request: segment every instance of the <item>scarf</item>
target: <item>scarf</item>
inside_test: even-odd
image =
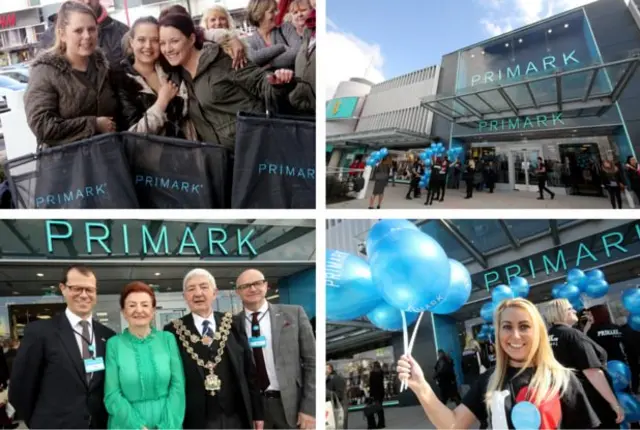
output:
[[[97,23],[100,24],[105,21],[108,16],[108,14],[105,8],[103,7],[101,7],[101,12],[97,19]]]
[[[289,7],[291,0],[279,0],[278,5],[278,14],[275,22],[278,27],[282,25],[285,16],[288,12]]]
[[[315,36],[316,30],[316,11],[314,8],[310,13],[305,23],[307,27],[308,28],[312,31],[312,35]]]

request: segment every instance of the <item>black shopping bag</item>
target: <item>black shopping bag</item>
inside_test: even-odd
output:
[[[219,145],[207,144],[160,136],[125,132],[122,136],[131,166],[133,182],[139,203],[142,208],[173,209],[222,209],[230,207],[230,157],[229,150]]]
[[[235,157],[232,192],[232,209],[315,209],[316,176],[315,163],[315,120],[293,117],[269,117],[262,115],[239,113],[237,119]]]
[[[43,150],[37,153],[8,161],[5,169],[8,176],[15,207],[21,209],[134,209],[139,207],[132,181],[128,162],[121,143],[120,134],[101,135],[74,143]]]

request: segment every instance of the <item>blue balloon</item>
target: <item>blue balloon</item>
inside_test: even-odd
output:
[[[635,422],[640,420],[640,403],[636,397],[629,394],[625,392],[617,392],[616,395],[620,404],[624,411],[625,415],[625,422]]]
[[[582,311],[584,309],[584,305],[583,301],[579,298],[572,301],[570,301],[570,303],[574,309],[578,312]]]
[[[341,251],[326,250],[326,305],[327,319],[333,321],[347,321],[365,315],[382,302],[381,296],[372,279],[371,271],[368,264],[360,258]]]
[[[489,323],[493,321],[494,311],[495,311],[495,307],[494,303],[490,301],[490,302],[485,303],[481,308],[480,313],[481,318],[485,321]]]
[[[608,292],[609,288],[609,284],[604,280],[590,280],[586,287],[585,292],[589,297],[596,298],[604,297]]]
[[[511,299],[515,298],[515,294],[511,288],[505,285],[499,285],[494,288],[491,294],[493,303],[497,306],[504,300]]]
[[[388,149],[386,147],[382,147],[384,148],[381,148],[379,152],[380,152],[380,154],[384,157],[388,155]]]
[[[577,286],[570,284],[565,284],[558,292],[558,298],[565,299],[569,300],[570,302],[580,298],[581,290]]]
[[[622,294],[621,298],[622,302],[624,308],[632,314],[640,314],[640,289],[636,288],[625,290]]]
[[[378,163],[377,162],[374,158],[368,158],[365,165],[373,167],[374,166]]]
[[[575,268],[568,271],[567,276],[567,283],[577,286],[583,293],[586,286],[587,278],[583,271],[579,269]]]
[[[601,270],[597,269],[594,269],[587,272],[586,275],[589,280],[605,280],[605,275]]]
[[[530,287],[527,280],[522,277],[513,277],[510,282],[509,285],[517,297],[526,298],[529,293]]]
[[[433,154],[433,150],[430,148],[426,148],[428,149],[425,149],[424,153],[430,158]]]
[[[424,160],[425,166],[428,167],[432,165],[432,160],[430,158],[426,158],[428,159]]]
[[[629,315],[627,322],[632,329],[636,331],[640,331],[640,314]]]
[[[481,341],[485,341],[489,339],[489,334],[485,332],[481,331],[479,331],[476,335],[476,340]]]
[[[367,317],[372,324],[381,329],[387,331],[396,331],[402,329],[402,322],[401,311],[386,303],[382,303],[367,314]],[[407,326],[409,326],[415,322],[418,317],[417,313],[408,312],[404,314],[407,321]]]
[[[561,298],[559,296],[560,291],[564,288],[565,284],[555,284],[552,288],[552,297],[555,299]]]
[[[424,151],[423,153],[420,153],[419,158],[423,161],[427,160],[429,158],[428,153],[427,155]]]
[[[450,283],[448,288],[444,294],[444,300],[431,309],[431,312],[435,314],[448,314],[456,312],[466,303],[470,296],[472,285],[471,277],[465,266],[461,263],[453,259],[449,259],[450,269]]]
[[[369,230],[365,244],[367,253],[370,256],[375,253],[377,243],[391,233],[398,230],[405,230],[405,229],[413,231],[417,233],[421,232],[419,228],[411,221],[404,219],[383,219],[378,222]]]
[[[631,380],[631,372],[629,367],[624,362],[617,360],[612,360],[607,362],[607,369],[612,379],[613,385],[615,391],[622,391],[627,388],[630,384]]]
[[[397,229],[391,231],[374,245],[371,254],[367,248],[373,280],[380,290],[385,301],[400,310],[415,312],[429,311],[444,299],[444,293],[449,285],[450,279],[450,266],[445,252],[436,240],[416,229]]]
[[[533,403],[526,401],[517,403],[512,409],[511,414],[511,420],[516,430],[536,430],[540,428],[541,420],[541,415],[537,407]]]

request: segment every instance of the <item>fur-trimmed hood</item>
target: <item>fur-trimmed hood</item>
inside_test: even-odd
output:
[[[56,69],[61,73],[67,74],[72,72],[72,68],[71,65],[65,56],[51,50],[47,50],[38,55],[37,57],[31,65],[32,68],[44,65],[52,67]],[[103,51],[98,48],[90,58],[96,67],[96,70],[100,73],[109,70],[109,63]]]

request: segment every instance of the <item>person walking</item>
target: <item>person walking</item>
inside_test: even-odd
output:
[[[408,191],[405,198],[408,200],[412,200],[412,192],[415,196],[419,191],[420,173],[421,166],[420,165],[420,160],[416,160],[413,164],[410,169],[410,182]]]
[[[476,166],[475,161],[469,157],[466,162],[463,177],[466,183],[466,195],[465,199],[471,199],[473,196],[474,181],[476,172],[475,167]]]
[[[553,192],[546,187],[546,183],[548,176],[547,168],[544,160],[540,157],[536,160],[538,161],[538,165],[535,171],[537,176],[539,192],[539,196],[538,200],[544,200],[544,196],[543,192],[545,191],[550,194],[551,201],[556,196]]]
[[[302,307],[293,305],[271,304],[266,299],[268,284],[263,273],[252,268],[241,273],[236,282],[236,291],[245,308],[233,318],[239,327],[243,327],[249,339],[258,376],[257,380],[261,395],[265,414],[265,428],[310,430],[316,428],[315,349],[315,339],[307,315]]]
[[[375,405],[375,412],[377,416],[377,422],[375,428],[382,429],[386,427],[384,408],[383,403],[385,395],[384,382],[384,374],[380,364],[377,360],[373,362],[373,367],[369,375],[369,381],[370,395]]]
[[[14,361],[10,381],[9,402],[30,429],[106,429],[108,416],[104,403],[104,358],[107,352],[107,341],[115,335],[114,331],[92,318],[97,299],[97,281],[94,272],[86,266],[74,265],[65,270],[59,286],[67,306],[65,312],[48,319],[37,320],[27,325],[24,336]]]
[[[609,193],[611,204],[613,209],[622,209],[622,203],[621,194],[624,187],[624,179],[620,170],[611,160],[604,160],[601,171],[602,183]]]

